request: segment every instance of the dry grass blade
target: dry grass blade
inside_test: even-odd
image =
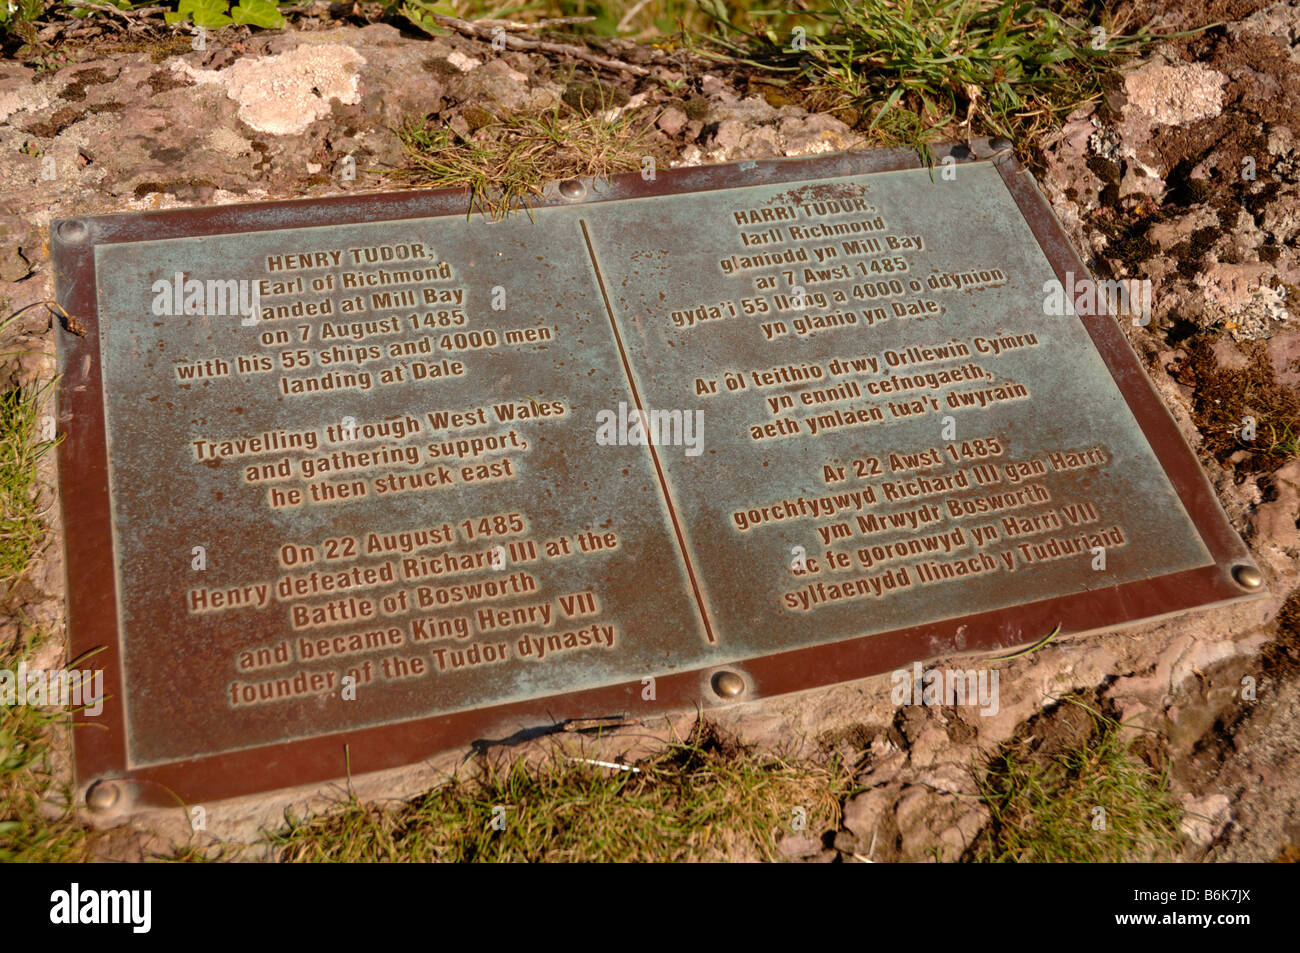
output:
[[[397,174],[406,175],[413,184],[444,188],[465,188],[471,192],[470,212],[476,209],[496,219],[515,209],[527,207],[534,198],[541,195],[547,183],[576,177],[599,177],[637,169],[642,159],[640,147],[648,131],[648,124],[632,112],[579,113],[559,108],[540,115],[511,117],[490,122],[465,139],[449,129],[431,127],[427,119],[408,120],[397,131],[407,150],[410,167]]]

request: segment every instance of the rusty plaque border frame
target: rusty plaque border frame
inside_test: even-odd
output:
[[[931,657],[993,652],[1030,644],[1060,625],[1062,635],[1107,630],[1264,594],[1236,583],[1233,570],[1255,564],[1229,521],[1202,470],[1113,316],[1079,317],[1212,558],[1210,566],[998,609],[658,677],[655,701],[642,701],[640,679],[608,686],[352,730],[134,769],[128,768],[105,422],[99,356],[95,245],[467,214],[468,193],[463,190],[412,190],[64,219],[52,223],[52,252],[60,305],[84,325],[84,336],[59,335],[59,477],[67,580],[69,659],[76,661],[95,649],[94,667],[104,669],[104,709],[98,717],[75,714],[74,749],[78,797],[100,779],[130,783],[124,807],[199,802],[322,783],[343,777],[409,765],[472,742],[506,738],[526,727],[619,713],[630,718],[732,704],[863,678],[912,664],[917,646],[937,646]],[[647,183],[636,173],[583,181],[583,189],[551,189],[534,207],[561,206],[924,168],[920,155],[908,149],[877,149],[801,158],[761,160],[666,170]],[[959,163],[991,160],[1055,273],[1091,277],[1038,187],[1009,150],[994,153],[983,139],[971,144],[935,147],[933,155]],[[721,698],[712,688],[713,676],[724,669],[742,675],[745,689],[735,698]],[[968,634],[958,645],[958,627]]]

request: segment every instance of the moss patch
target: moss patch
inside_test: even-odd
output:
[[[1239,451],[1247,451],[1235,464],[1240,473],[1269,472],[1278,468],[1297,452],[1296,440],[1300,433],[1300,396],[1279,384],[1262,342],[1247,342],[1241,345],[1251,362],[1240,370],[1220,366],[1213,352],[1214,335],[1203,334],[1184,344],[1189,356],[1177,374],[1179,381],[1193,388],[1193,419],[1204,437],[1206,449],[1222,464]],[[1244,440],[1243,428],[1248,417],[1255,420],[1254,440]]]

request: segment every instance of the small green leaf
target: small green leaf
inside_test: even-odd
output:
[[[267,29],[279,29],[285,25],[285,19],[273,3],[268,0],[239,0],[239,4],[230,10],[231,16],[236,23],[251,25]]]
[[[229,25],[234,21],[227,15],[228,5],[227,0],[180,0],[175,14],[167,13],[164,19],[169,23],[182,22],[187,15],[192,19],[195,25],[210,29],[215,29]]]
[[[449,4],[439,3],[434,4],[424,3],[418,1],[414,3],[403,3],[400,12],[414,25],[429,34],[437,36],[448,35],[450,31],[438,25],[432,14],[439,13],[449,16],[457,17],[457,13]]]

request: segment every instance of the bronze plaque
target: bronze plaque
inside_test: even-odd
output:
[[[571,184],[501,223],[466,216],[464,193],[411,192],[64,220],[53,227],[59,302],[86,332],[61,336],[60,458],[73,656],[95,649],[111,698],[75,737],[79,782],[126,778],[133,803],[199,801],[324,780],[354,773],[407,764],[441,750],[574,719],[716,705],[862,677],[942,654],[1015,647],[1050,633],[1098,629],[1248,596],[1249,557],[1106,308],[1121,302],[1142,321],[1142,289],[1092,283],[1029,176],[1008,156],[981,159],[955,148],[929,170],[901,150],[751,162]]]

